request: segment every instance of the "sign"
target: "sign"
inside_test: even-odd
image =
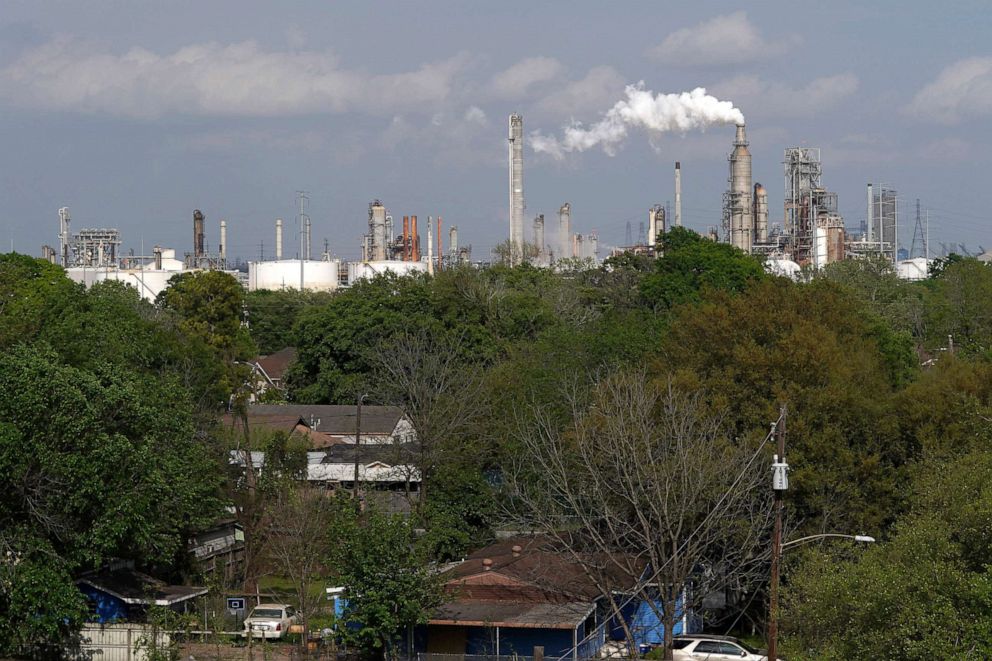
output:
[[[245,610],[245,598],[227,598],[227,608],[230,610]]]

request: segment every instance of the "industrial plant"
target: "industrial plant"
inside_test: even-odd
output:
[[[329,291],[387,272],[403,275],[419,272],[430,274],[461,265],[484,266],[496,259],[512,265],[524,263],[555,269],[574,260],[587,264],[598,263],[601,253],[614,255],[626,252],[658,257],[663,253],[657,239],[672,227],[682,226],[683,163],[674,161],[673,204],[646,203],[647,219],[640,221],[636,239],[629,220],[624,244],[602,248],[598,230],[574,231],[572,205],[569,201],[533,216],[529,238],[525,233],[524,162],[524,117],[516,112],[508,117],[509,229],[505,252],[497,247],[487,260],[473,260],[472,244],[460,243],[458,226],[445,224],[441,215],[393,214],[380,199],[373,199],[367,206],[367,228],[360,241],[360,260],[344,261],[331,254],[327,240],[318,259],[312,254],[312,227],[306,192],[297,191],[296,229],[299,242],[293,250],[284,251],[284,220],[274,219],[275,258],[228,262],[228,220],[219,219],[216,247],[211,250],[207,240],[207,215],[199,209],[192,210],[192,250],[178,257],[176,250],[160,246],[123,253],[121,232],[114,228],[85,228],[72,232],[69,208],[59,208],[58,249],[43,245],[43,257],[64,267],[72,280],[88,285],[104,280],[119,280],[134,286],[147,300],[154,300],[175,274],[200,270],[225,270],[238,277],[249,290],[287,289]],[[902,278],[926,278],[931,251],[918,200],[912,249],[899,250],[900,198],[891,184],[867,183],[864,216],[857,228],[848,227],[839,211],[838,194],[825,186],[820,148],[788,147],[783,152],[784,191],[781,220],[773,220],[767,188],[753,179],[753,160],[744,122],[737,122],[728,160],[729,169],[720,225],[699,228],[704,235],[763,258],[769,271],[791,276],[849,258],[879,257],[892,261]]]

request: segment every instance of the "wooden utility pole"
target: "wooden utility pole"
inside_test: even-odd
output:
[[[783,493],[788,487],[785,460],[785,443],[787,410],[784,404],[780,408],[780,417],[775,429],[777,444],[777,452],[773,468],[774,511],[775,515],[771,564],[771,576],[768,629],[768,653],[767,658],[771,661],[777,661],[778,599],[780,564],[782,545]]]
[[[355,447],[354,472],[353,497],[355,502],[356,508],[360,508],[359,501],[359,495],[360,447],[361,418],[362,408],[362,404],[367,395],[363,394],[358,397],[357,403],[356,422]]]

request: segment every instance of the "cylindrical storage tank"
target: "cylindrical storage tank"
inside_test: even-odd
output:
[[[290,260],[255,262],[249,263],[249,291],[261,290],[300,289],[301,277],[301,260]],[[337,288],[339,263],[335,261],[303,260],[303,289],[315,291],[330,291]]]
[[[827,228],[818,226],[815,230],[814,266],[817,268],[823,268],[828,262],[828,237]]]
[[[417,262],[394,260],[384,260],[380,261],[360,262],[348,262],[348,284],[353,284],[359,280],[365,278],[372,279],[375,275],[385,273],[389,271],[401,276],[409,275],[414,273],[427,271],[427,263],[422,261]]]

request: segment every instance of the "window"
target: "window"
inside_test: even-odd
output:
[[[712,654],[721,653],[721,643],[710,641],[700,641],[692,652],[695,653],[705,653]]]
[[[681,639],[675,639],[673,642],[673,649],[677,650],[679,649],[683,649],[693,642],[692,640]]]
[[[727,655],[737,656],[741,656],[743,651],[740,647],[732,643],[728,643],[724,642],[719,644],[719,653]]]

